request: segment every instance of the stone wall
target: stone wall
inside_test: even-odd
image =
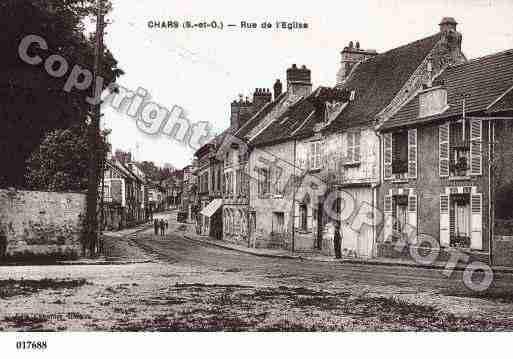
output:
[[[0,190],[0,250],[4,251],[0,255],[13,258],[48,257],[59,258],[73,258],[79,256],[81,249],[81,236],[86,205],[86,195],[79,193],[65,193],[9,190]]]

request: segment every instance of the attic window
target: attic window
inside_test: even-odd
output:
[[[436,88],[430,88],[423,92],[419,96],[419,118],[440,114],[447,110],[447,91],[440,87]]]

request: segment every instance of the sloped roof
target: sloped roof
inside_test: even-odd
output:
[[[484,111],[495,101],[513,86],[513,49],[475,59],[465,63],[448,67],[437,79],[447,91],[447,99],[448,107],[446,111],[437,115],[419,118],[419,94],[413,98],[391,118],[381,125],[380,129],[386,129],[431,121],[461,114],[464,95],[466,99],[465,107],[467,113]],[[510,95],[506,94],[503,98],[504,102],[500,101],[496,102],[497,108],[505,104]]]
[[[302,99],[290,107],[274,121],[261,133],[251,142],[256,145],[261,145],[285,141],[289,139],[311,136],[313,133],[313,128],[315,124],[323,120],[319,113],[315,109],[315,98],[327,87],[319,87],[307,97]]]
[[[374,120],[375,116],[389,104],[435,46],[442,38],[441,32],[433,35],[377,55],[359,64],[352,72],[347,80],[340,87],[349,90],[355,90],[355,100],[348,105],[327,129],[331,130],[342,129],[367,124]]]
[[[513,85],[502,97],[497,100],[497,102],[492,105],[488,110],[488,112],[493,113],[508,111],[513,111]]]
[[[260,124],[262,120],[266,118],[266,117],[285,97],[287,93],[283,93],[273,101],[267,103],[253,116],[247,121],[244,124],[234,135],[242,139],[246,139],[250,132]]]

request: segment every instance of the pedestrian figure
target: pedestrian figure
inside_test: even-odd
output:
[[[336,221],[338,222],[335,222],[334,243],[335,258],[340,259],[341,257],[341,244],[342,238],[341,233],[340,222]]]
[[[161,219],[160,222],[160,226],[161,236],[164,236],[165,232],[165,224],[163,219]]]
[[[166,231],[167,231],[169,224],[167,219],[165,222],[165,227]]]
[[[155,235],[156,235],[160,234],[158,233],[159,227],[159,223],[157,219],[155,219],[154,222],[154,229]]]

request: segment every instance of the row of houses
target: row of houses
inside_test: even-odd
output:
[[[105,160],[102,194],[103,198],[101,216],[102,229],[115,230],[134,226],[148,221],[153,218],[153,213],[163,211],[180,204],[182,187],[181,178],[181,171],[176,171],[169,177],[159,182],[150,180],[137,164],[129,159],[121,159],[114,157]]]
[[[461,249],[487,262],[495,252],[506,262],[513,249],[506,237],[495,235],[497,219],[507,221],[513,218],[513,208],[496,212],[495,193],[500,188],[509,188],[511,179],[510,141],[513,115],[513,50],[468,60],[461,50],[462,37],[453,18],[444,18],[433,35],[382,53],[361,48],[360,44],[351,42],[342,51],[336,87],[312,87],[310,68],[293,65],[287,69],[285,87],[277,79],[272,90],[257,88],[251,100],[242,98],[231,103],[230,128],[196,151],[191,171],[196,183],[196,193],[188,206],[198,206],[197,224],[201,234],[252,247],[277,247],[303,251],[319,251],[333,256],[333,236],[335,224],[341,223],[343,255],[367,258],[371,257],[408,256],[408,246],[418,246],[423,237],[435,238],[443,253]],[[399,253],[394,243],[405,240],[407,248]]]

